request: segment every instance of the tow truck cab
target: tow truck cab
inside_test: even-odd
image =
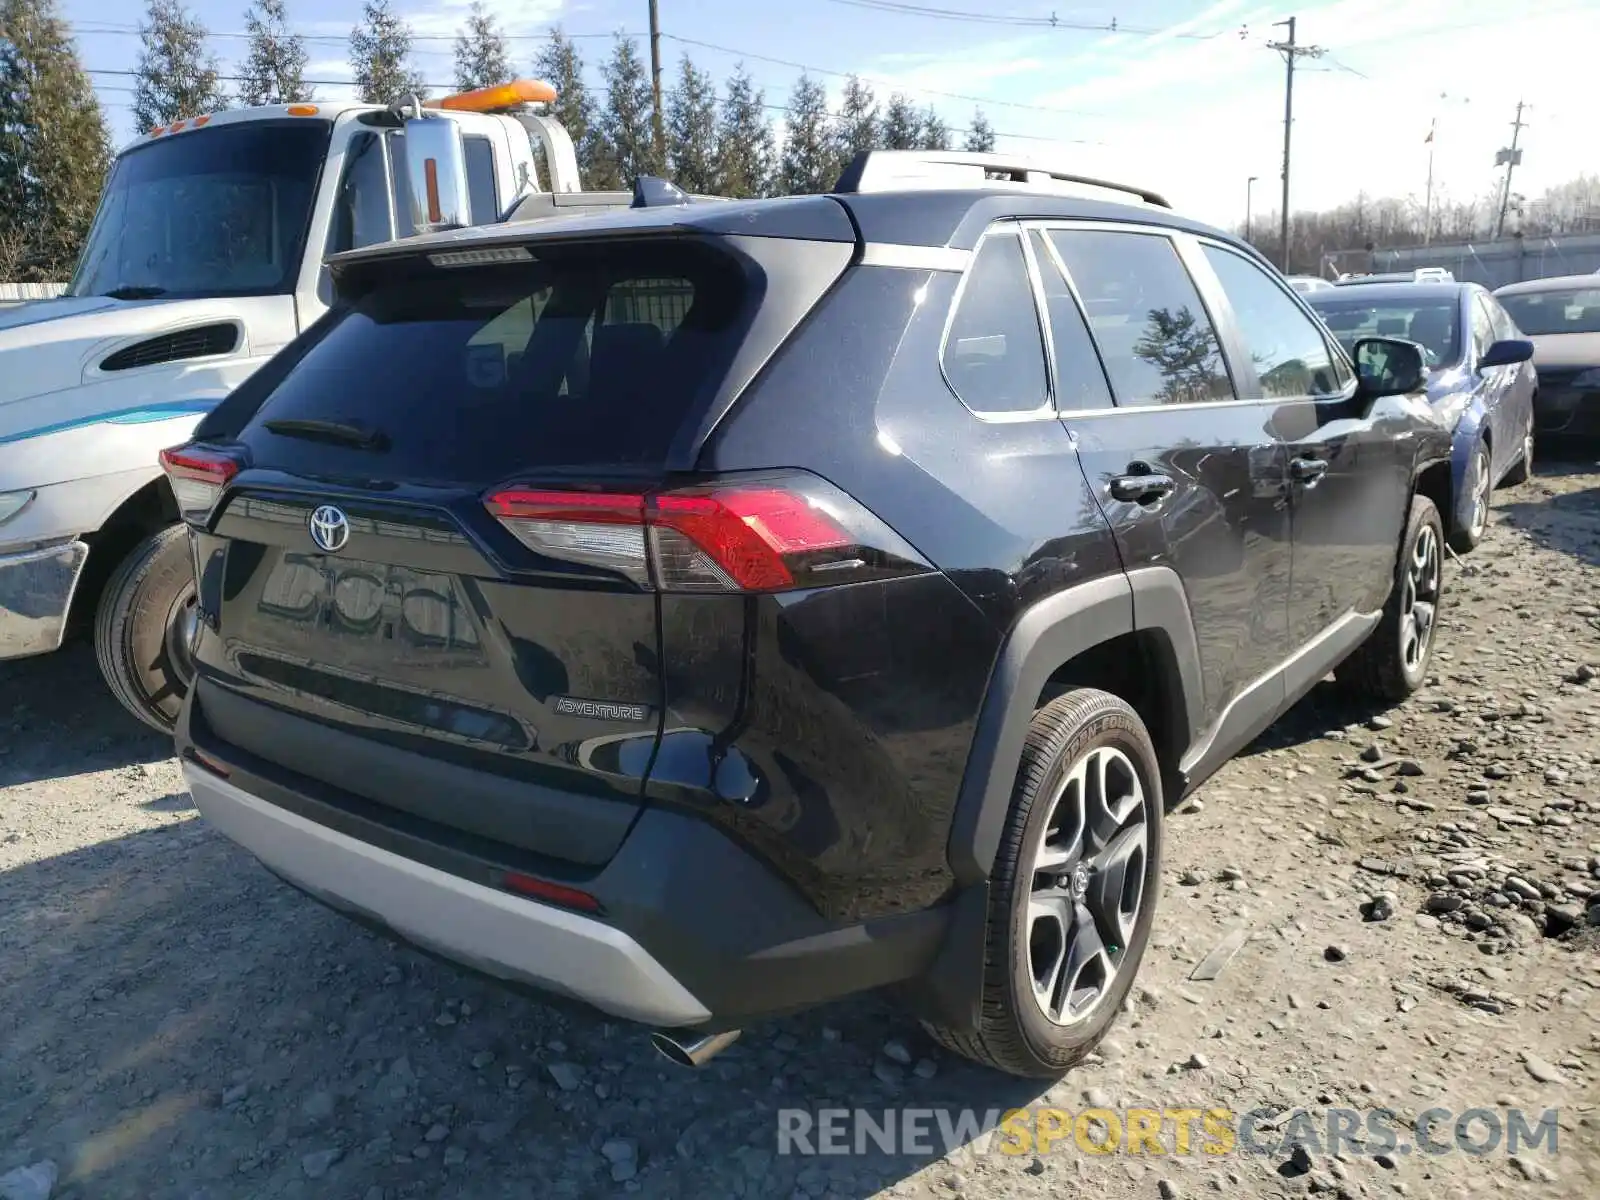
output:
[[[176,503],[157,462],[160,450],[186,441],[200,418],[326,311],[333,297],[325,256],[455,225],[492,222],[532,196],[555,212],[628,202],[622,193],[583,193],[571,140],[559,122],[533,107],[557,97],[542,81],[522,81],[421,105],[291,104],[219,112],[152,128],[118,153],[67,294],[0,314],[0,661],[57,650],[72,626],[92,627],[102,673],[123,706],[156,729],[169,730],[191,676],[187,648],[193,632],[193,586]]]

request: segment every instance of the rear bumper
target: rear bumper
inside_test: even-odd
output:
[[[0,555],[0,659],[20,658],[55,651],[63,640],[73,597],[90,549],[83,541],[72,540]]]
[[[483,886],[360,841],[261,800],[188,761],[182,767],[197,808],[219,830],[288,881],[335,908],[379,923],[410,941],[488,975],[579,999],[617,1017],[663,1026],[689,1026],[705,1022],[711,1013],[676,979],[630,936],[600,921]]]
[[[220,738],[205,714],[218,700],[216,687],[203,678],[188,697],[178,720],[177,744],[196,805],[208,820],[288,882],[336,910],[475,971],[520,986],[571,998],[619,1018],[665,1027],[730,1028],[877,988],[919,979],[932,968],[948,929],[952,910],[944,906],[845,926],[828,921],[771,867],[706,820],[658,806],[644,808],[609,862],[588,869],[441,826],[416,816],[417,805],[383,806],[296,774]],[[599,901],[597,916],[504,890],[508,869],[576,888]],[[221,767],[226,779],[193,759]],[[226,704],[258,704],[234,696]]]

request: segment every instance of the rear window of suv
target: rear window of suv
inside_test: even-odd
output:
[[[699,396],[715,388],[739,344],[750,289],[733,259],[702,244],[541,249],[539,261],[525,265],[445,269],[377,286],[350,304],[271,392],[241,434],[259,466],[283,466],[301,473],[353,470],[423,482],[485,482],[522,470],[599,465],[660,465]],[[355,424],[384,436],[375,449],[273,434],[263,426],[286,418]]]

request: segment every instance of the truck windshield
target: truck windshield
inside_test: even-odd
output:
[[[160,138],[122,154],[113,169],[69,292],[72,296],[109,295],[125,298],[241,296],[292,292],[295,284],[315,193],[332,128],[327,120],[288,119],[231,124]]]

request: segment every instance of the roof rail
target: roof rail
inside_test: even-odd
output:
[[[837,193],[859,193],[936,188],[980,187],[985,185],[1012,184],[1071,194],[1086,186],[1132,196],[1145,203],[1171,209],[1170,203],[1161,195],[1148,189],[1062,171],[1027,160],[1002,154],[953,151],[869,150],[859,152],[842,173],[833,190]]]

